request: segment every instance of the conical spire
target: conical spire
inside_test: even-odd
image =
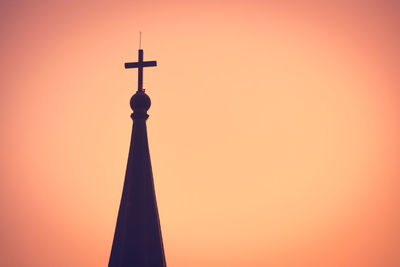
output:
[[[147,110],[150,108],[151,102],[149,97],[140,86],[138,90],[133,96],[130,102],[133,112],[131,116],[133,120],[132,134],[128,160],[123,190],[114,237],[109,263],[109,267],[166,267],[159,217],[154,188],[152,170],[149,151],[147,135],[146,121],[148,117]]]

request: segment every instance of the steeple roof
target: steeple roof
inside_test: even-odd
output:
[[[147,112],[151,104],[150,98],[141,87],[142,83],[139,81],[139,89],[132,97],[130,102],[133,112],[131,116],[133,120],[132,134],[124,185],[117,221],[114,238],[109,263],[109,267],[165,267],[166,265],[156,199],[148,143],[146,121],[148,117]],[[139,58],[143,56],[143,51],[139,49]],[[142,74],[138,76],[141,78]]]

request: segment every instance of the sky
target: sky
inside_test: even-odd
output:
[[[132,123],[129,101],[137,88],[137,70],[123,68],[124,62],[136,61],[140,30],[145,60],[157,60],[158,67],[144,69],[144,86],[152,101],[147,123],[155,186],[168,267],[295,267],[400,267],[400,93],[399,89],[400,51],[400,5],[398,1],[192,1],[15,1],[5,0],[0,3],[0,259],[0,266],[76,266],[107,266],[112,243],[127,160]]]

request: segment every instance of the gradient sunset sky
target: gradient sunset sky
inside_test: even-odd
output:
[[[158,67],[144,69],[144,85],[152,101],[148,122],[149,144],[167,263],[172,267],[400,267],[400,1],[192,1],[13,1],[7,0],[0,3],[0,258],[0,266],[80,267],[107,266],[122,189],[132,127],[129,100],[137,88],[137,70],[124,70],[124,62],[136,61],[140,30],[145,60],[157,60]]]

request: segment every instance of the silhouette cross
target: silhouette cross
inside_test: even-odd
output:
[[[143,61],[143,51],[144,50],[140,49],[138,51],[138,62],[131,62],[125,63],[125,67],[126,69],[131,68],[138,68],[138,91],[143,91],[143,67],[150,67],[157,66],[157,62],[155,61]]]

